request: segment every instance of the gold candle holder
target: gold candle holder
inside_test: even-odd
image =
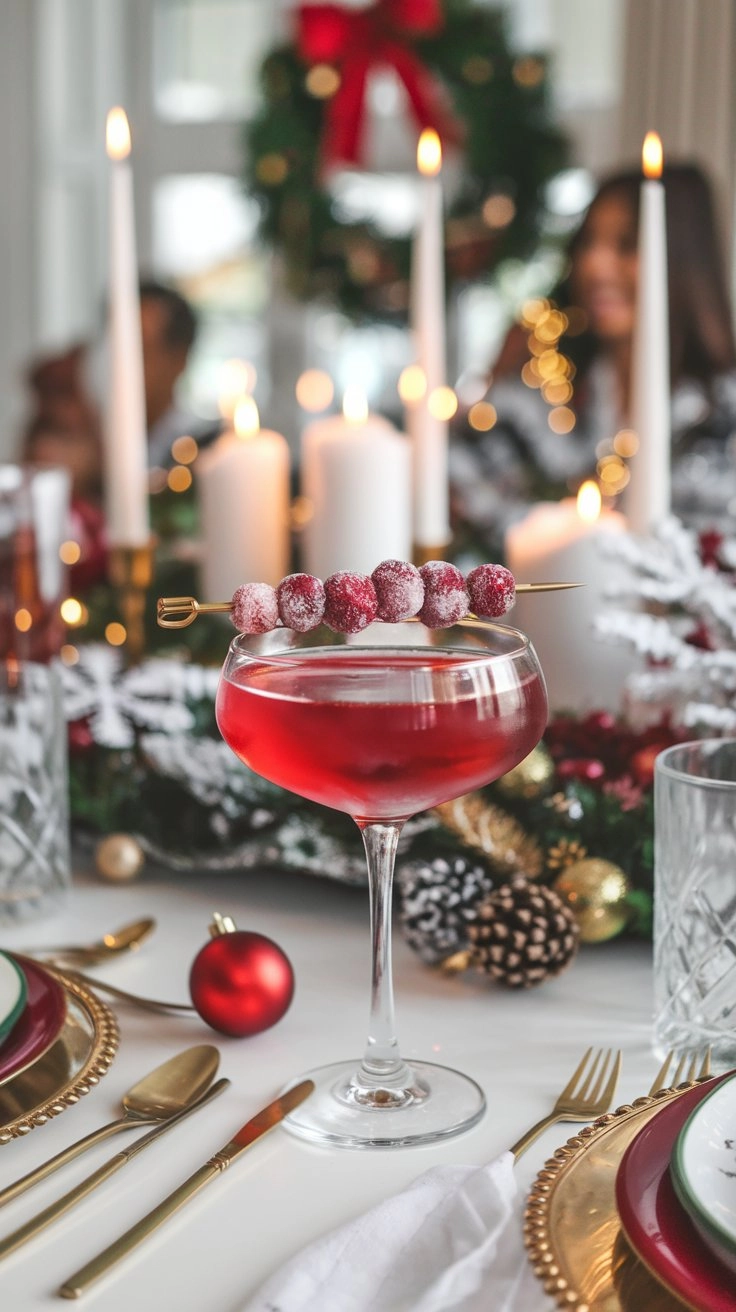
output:
[[[447,554],[451,546],[451,540],[435,545],[431,545],[415,543],[413,547],[413,564],[418,568],[432,561],[443,561],[447,559]]]
[[[148,543],[137,546],[114,545],[110,548],[108,575],[115,592],[119,611],[126,632],[125,651],[127,662],[131,665],[139,663],[145,652],[145,618],[146,596],[153,579],[154,543],[153,537]]]

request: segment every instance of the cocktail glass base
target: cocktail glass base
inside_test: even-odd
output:
[[[358,1083],[359,1058],[312,1069],[300,1077],[313,1079],[315,1092],[283,1121],[284,1127],[296,1136],[314,1143],[349,1148],[405,1147],[434,1142],[462,1133],[477,1123],[485,1112],[486,1103],[483,1091],[475,1081],[459,1072],[433,1063],[411,1062],[408,1066],[410,1081],[403,1081],[399,1095],[390,1083],[370,1091],[368,1101],[363,1086]]]

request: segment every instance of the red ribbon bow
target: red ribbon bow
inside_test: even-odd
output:
[[[369,8],[356,10],[333,4],[303,4],[298,12],[298,48],[301,58],[309,64],[326,63],[338,66],[341,85],[326,107],[322,155],[324,167],[340,162],[357,164],[361,161],[365,123],[365,92],[369,73],[378,66],[392,67],[406,88],[414,116],[420,128],[434,128],[442,140],[455,143],[462,138],[461,128],[445,100],[443,88],[410,47],[410,41],[417,37],[433,35],[442,29],[443,17],[439,0],[379,0]]]

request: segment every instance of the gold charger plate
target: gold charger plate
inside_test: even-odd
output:
[[[45,967],[63,986],[66,997],[66,1016],[58,1038],[39,1059],[0,1088],[0,1145],[22,1137],[75,1104],[92,1089],[107,1072],[115,1056],[119,1040],[119,1031],[115,1015],[90,989],[58,970]]]
[[[546,1292],[569,1312],[674,1312],[682,1312],[684,1304],[657,1282],[628,1246],[620,1226],[615,1199],[616,1172],[624,1152],[644,1125],[667,1103],[694,1086],[690,1083],[640,1099],[598,1119],[560,1147],[539,1173],[530,1194],[525,1213],[524,1238],[535,1274],[542,1280]]]

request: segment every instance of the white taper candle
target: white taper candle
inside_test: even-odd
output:
[[[638,437],[639,446],[630,463],[630,479],[625,496],[625,508],[631,532],[649,533],[670,511],[671,487],[670,462],[671,431],[669,338],[665,192],[661,181],[662,149],[658,134],[648,133],[644,143],[643,158],[644,178],[641,188],[639,229],[638,288],[632,364],[632,425]]]
[[[416,362],[423,371],[426,385],[423,397],[407,411],[407,427],[412,440],[414,503],[414,541],[419,546],[439,546],[450,540],[449,510],[448,433],[447,422],[432,415],[430,405],[431,394],[446,383],[443,196],[440,175],[442,156],[440,140],[436,132],[428,129],[421,133],[417,153],[420,194],[419,216],[412,255],[410,298],[410,322]]]
[[[108,310],[109,334],[109,368],[104,447],[105,497],[108,537],[111,545],[131,547],[146,545],[150,535],[148,503],[147,445],[142,341],[134,217],[133,180],[130,159],[131,142],[127,118],[122,108],[113,108],[107,116],[107,153],[110,160]]]

